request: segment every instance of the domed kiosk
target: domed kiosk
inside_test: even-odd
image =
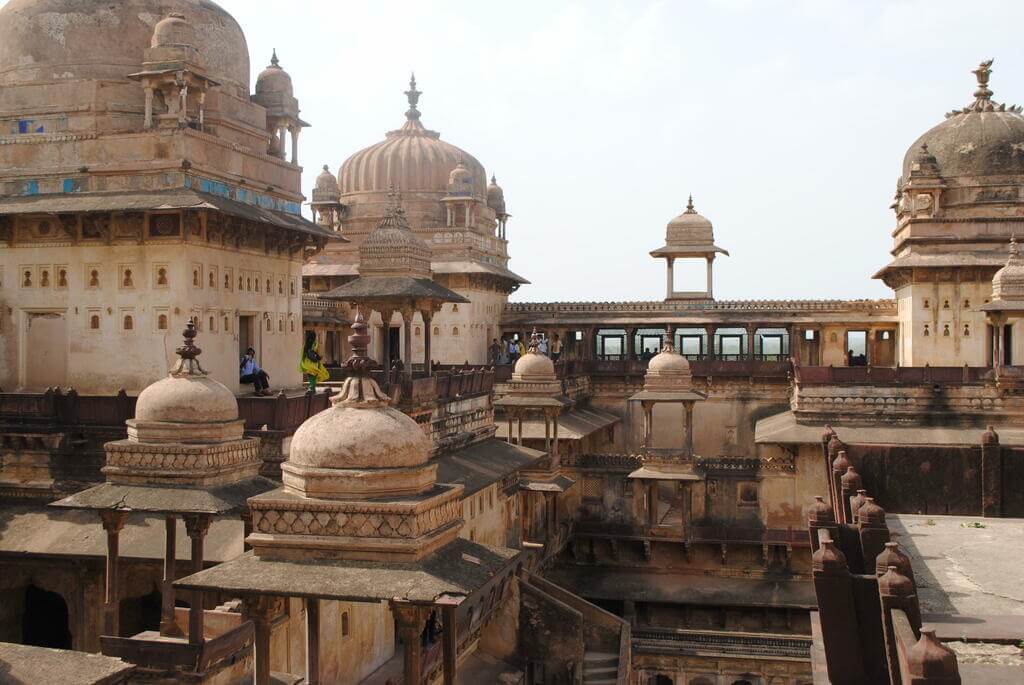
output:
[[[730,255],[727,251],[714,244],[713,228],[711,222],[695,210],[691,194],[684,212],[670,221],[666,228],[666,245],[649,253],[652,257],[666,259],[667,281],[666,300],[713,300],[713,262],[717,254]],[[674,266],[677,259],[704,259],[706,263],[706,291],[675,291],[674,274]]]

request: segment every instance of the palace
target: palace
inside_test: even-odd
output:
[[[991,59],[974,69],[974,94],[908,147],[894,195],[893,247],[875,275],[894,291],[891,300],[716,300],[714,261],[729,258],[730,227],[712,226],[713,210],[690,196],[650,252],[652,268],[666,268],[665,297],[629,302],[529,302],[530,255],[510,253],[516,228],[504,190],[482,162],[426,127],[431,112],[458,106],[433,100],[410,78],[401,126],[363,150],[316,150],[317,176],[303,214],[299,95],[313,83],[288,75],[276,50],[253,83],[243,27],[210,0],[9,0],[0,10],[0,682],[86,684],[229,683],[600,685],[888,685],[1019,682],[1024,671],[1024,603],[1011,550],[1024,542],[1024,267],[1015,236],[1024,236],[1024,114],[993,99]],[[271,378],[273,393],[252,392],[236,366],[248,349]],[[707,271],[701,289],[681,288],[677,275],[688,261]],[[326,381],[306,387],[298,365],[322,362]],[[949,77],[952,103],[967,79]]]

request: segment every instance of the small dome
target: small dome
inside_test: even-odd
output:
[[[448,191],[450,195],[464,195],[469,196],[473,194],[473,174],[465,165],[464,160],[460,159],[449,175],[448,184]]]
[[[899,572],[903,575],[912,578],[912,571],[910,559],[905,554],[900,551],[899,546],[897,542],[886,542],[884,550],[876,557],[876,573],[882,574],[890,567],[896,567]]]
[[[935,636],[935,630],[922,628],[920,632],[920,639],[906,652],[906,659],[907,669],[910,675],[925,678],[935,678],[937,682],[954,682],[953,677],[959,680],[958,664],[956,654],[948,647],[940,642]]]
[[[661,351],[650,360],[644,380],[644,390],[658,392],[669,392],[688,391],[692,389],[692,375],[688,360],[676,352],[670,338],[666,336]]]
[[[692,196],[690,196],[686,210],[681,214],[670,221],[667,226],[667,234],[666,238],[669,245],[683,245],[714,244],[713,229],[710,221],[695,211]]]
[[[427,463],[431,449],[430,441],[416,422],[402,412],[386,406],[352,407],[339,403],[305,421],[296,431],[292,439],[288,462],[293,465],[330,469],[380,469],[419,466]]]
[[[293,86],[291,77],[280,65],[275,49],[273,52],[270,65],[261,72],[256,81],[255,90],[256,94],[282,93],[293,97]]]
[[[492,175],[491,180],[487,188],[487,205],[498,215],[506,214],[506,207],[504,198],[503,189],[497,184],[495,176]]]
[[[649,363],[648,372],[656,372],[663,375],[669,374],[690,375],[690,365],[686,358],[672,350],[666,350],[664,347],[661,352],[653,357]]]
[[[974,94],[976,100],[966,107],[949,113],[946,119],[919,137],[905,154],[903,165],[903,182],[921,173],[921,163],[923,158],[927,166],[933,163],[944,179],[964,176],[1019,175],[1024,174],[1024,120],[1020,108],[992,102],[993,93],[988,87],[992,61],[988,60],[973,72],[978,80],[978,87]]]
[[[828,445],[828,454],[831,460],[835,460],[840,452],[845,451],[846,446],[838,436],[833,429]],[[848,466],[848,462],[841,470],[845,471],[845,467]],[[834,465],[833,468],[837,468]]]
[[[1024,301],[1024,260],[1020,255],[1018,246],[1014,238],[1011,238],[1009,249],[1009,257],[1006,263],[994,276],[992,282],[992,301]]]
[[[185,19],[184,15],[178,12],[173,12],[157,23],[155,27],[151,42],[151,48],[186,45],[195,47],[196,43],[195,33],[191,24]]]
[[[868,497],[865,502],[860,508],[858,512],[858,524],[865,525],[885,527],[886,512],[875,502],[874,498]]]
[[[841,485],[844,490],[856,492],[858,490],[862,487],[862,479],[853,466],[848,466],[846,471],[840,478]]]
[[[527,381],[536,380],[548,380],[556,378],[554,365],[551,359],[546,355],[540,352],[532,343],[526,354],[522,355],[516,363],[513,372],[515,379]]]
[[[320,174],[317,176],[312,193],[312,203],[316,204],[326,202],[338,202],[340,199],[340,192],[336,178],[330,171],[328,166],[324,165]]]
[[[850,466],[850,464],[847,458],[845,450],[839,450],[832,464],[832,468],[834,472],[840,472],[841,474],[845,474]],[[831,451],[831,442],[830,444],[830,453]],[[834,439],[838,441],[838,438]]]
[[[844,573],[848,571],[848,567],[846,558],[842,551],[835,545],[834,541],[829,539],[822,541],[817,551],[812,554],[812,566],[814,570],[829,573]]]

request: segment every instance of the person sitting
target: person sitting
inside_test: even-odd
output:
[[[255,348],[249,347],[240,362],[240,377],[239,382],[242,384],[253,384],[254,388],[254,394],[257,396],[266,396],[270,394],[269,389],[269,375],[262,369],[259,366],[255,359]]]
[[[322,358],[318,351],[318,344],[315,331],[306,330],[300,365],[300,370],[308,382],[308,392],[315,392],[317,383],[329,380],[330,374],[322,362]]]

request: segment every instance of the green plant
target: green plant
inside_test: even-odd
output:
[[[987,527],[985,524],[978,522],[972,522],[968,523],[961,523],[961,527],[968,528],[983,529]]]

